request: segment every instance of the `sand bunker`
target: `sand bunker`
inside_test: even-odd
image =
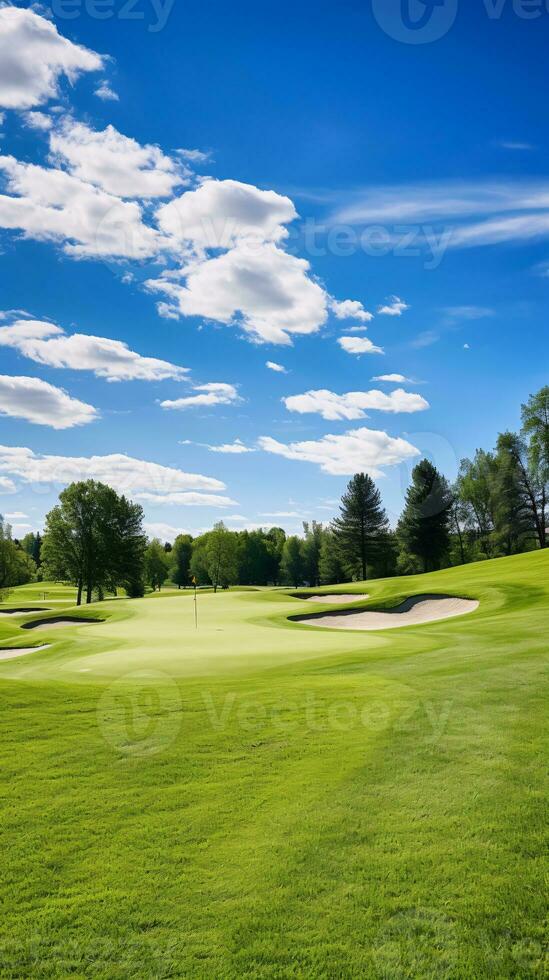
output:
[[[381,611],[342,611],[335,613],[312,614],[304,617],[291,617],[292,621],[307,622],[311,625],[335,629],[356,630],[364,631],[396,628],[409,625],[416,625],[458,616],[472,612],[478,608],[479,602],[475,600],[430,594],[411,597],[392,609]]]
[[[9,648],[0,648],[0,661],[5,660],[9,660],[38,651],[49,648],[50,644],[44,644],[31,647]]]
[[[47,607],[20,607],[18,608],[0,609],[0,615],[21,615],[28,614],[36,612],[45,611],[49,611]]]
[[[369,598],[368,594],[320,594],[311,596],[307,595],[299,596],[295,597],[309,602],[338,605],[361,601]]]
[[[87,619],[79,617],[55,617],[48,619],[31,621],[30,623],[21,624],[23,629],[48,629],[62,628],[67,626],[96,624],[104,622],[104,620],[92,619]]]

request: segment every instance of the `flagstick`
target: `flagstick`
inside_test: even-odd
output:
[[[195,582],[194,589],[194,602],[195,622],[195,626],[196,630],[198,628],[197,611],[197,589],[196,584]]]

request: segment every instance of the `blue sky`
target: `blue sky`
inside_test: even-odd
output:
[[[411,467],[425,453],[452,478],[459,460],[519,424],[520,402],[547,381],[547,323],[549,280],[549,187],[544,96],[549,17],[545,4],[447,1],[436,7],[409,0],[412,21],[425,16],[427,33],[404,26],[405,0],[305,4],[137,3],[54,0],[53,7],[0,7],[0,359],[0,511],[9,514],[17,535],[38,527],[65,482],[95,474],[144,503],[149,533],[197,532],[222,518],[231,527],[278,524],[297,531],[303,518],[331,519],[349,476],[359,468],[375,474],[392,518],[398,514]],[[396,374],[406,380],[372,380]]]

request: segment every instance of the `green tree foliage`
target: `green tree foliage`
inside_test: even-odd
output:
[[[166,552],[164,546],[156,537],[147,544],[144,555],[144,571],[146,583],[155,591],[160,591],[169,574],[169,556]]]
[[[496,553],[500,555],[512,555],[532,548],[536,536],[533,514],[525,487],[521,468],[518,462],[516,437],[512,434],[504,434],[499,437],[496,457],[497,468],[493,494],[494,500],[494,532],[493,536]]]
[[[340,516],[333,521],[332,528],[340,551],[341,557],[350,576],[359,577],[364,581],[368,576],[368,564],[374,565],[379,559],[387,542],[388,522],[386,513],[382,505],[380,493],[373,481],[367,474],[359,473],[352,477],[342,498]]]
[[[142,530],[142,508],[132,503],[106,485],[92,480],[70,484],[60,495],[59,504],[46,515],[46,525],[42,553],[48,576],[69,581],[77,586],[77,604],[81,604],[83,592],[90,603],[94,591],[114,591],[118,585],[137,581],[141,573],[145,540]]]
[[[485,557],[492,557],[492,535],[495,526],[494,515],[495,500],[494,495],[497,473],[497,461],[494,454],[478,449],[473,459],[462,459],[456,487],[457,496],[460,503],[459,514],[461,525],[471,541],[476,541]]]
[[[320,563],[323,535],[323,525],[313,519],[312,523],[306,522],[303,523],[304,538],[302,545],[302,552],[304,567],[304,578],[311,585],[320,585]]]
[[[192,551],[192,536],[187,534],[182,534],[177,536],[169,553],[170,562],[169,573],[172,582],[179,588],[189,586],[191,578],[191,570],[190,570]]]
[[[41,554],[42,538],[40,533],[29,532],[28,534],[24,536],[20,543],[23,550],[29,555],[30,555],[38,569],[41,564]]]
[[[532,480],[537,490],[537,506],[539,519],[537,524],[537,528],[540,547],[547,547],[547,505],[549,497],[549,386],[545,386],[536,394],[531,396],[526,404],[522,406],[522,433],[527,442],[527,455],[529,468]]]
[[[207,536],[207,540],[205,552],[207,571],[215,593],[219,587],[225,587],[237,581],[238,573],[236,539],[236,535],[228,530],[222,522],[218,522]]]
[[[347,574],[342,560],[339,546],[335,535],[331,529],[327,529],[323,531],[319,564],[320,584],[335,584],[345,582],[347,578]]]
[[[36,565],[32,557],[17,544],[12,538],[11,526],[0,516],[0,593],[13,586],[24,584],[34,579],[36,574]]]
[[[424,459],[412,471],[412,482],[407,492],[405,507],[398,525],[398,535],[401,553],[398,566],[404,571],[406,561],[411,566],[408,570],[415,570],[418,562],[422,572],[432,571],[442,567],[448,555],[450,543],[449,527],[452,498],[447,481],[428,460]]]
[[[282,552],[280,571],[281,578],[283,582],[297,588],[305,581],[305,564],[303,554],[303,543],[299,537],[295,536],[288,536],[285,541]]]

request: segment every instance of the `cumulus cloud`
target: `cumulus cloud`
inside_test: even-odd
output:
[[[0,494],[4,495],[7,494],[12,494],[16,492],[16,487],[15,483],[11,479],[4,477],[0,477]]]
[[[194,164],[208,161],[211,156],[210,152],[205,152],[198,149],[186,148],[179,148],[176,152],[182,159]]]
[[[265,451],[293,460],[313,463],[319,466],[322,471],[332,475],[350,475],[364,470],[374,477],[382,476],[384,467],[395,465],[420,455],[419,450],[402,438],[393,438],[384,432],[362,427],[339,435],[329,434],[318,440],[314,440],[284,444],[270,437],[261,437],[259,441],[261,448]]]
[[[287,409],[300,414],[312,413],[319,414],[326,420],[349,420],[366,418],[365,410],[370,409],[392,413],[412,413],[425,410],[430,407],[428,402],[418,394],[406,392],[402,389],[397,389],[389,394],[377,390],[348,392],[340,395],[325,389],[311,390],[303,394],[291,396],[282,399]]]
[[[173,400],[165,400],[160,403],[161,407],[165,409],[171,409],[182,410],[191,407],[209,407],[217,405],[225,405],[232,404],[242,401],[235,386],[224,383],[211,382],[200,385],[195,385],[194,388],[199,394],[188,396]]]
[[[410,308],[408,304],[407,304],[397,296],[392,296],[387,304],[379,307],[377,311],[379,315],[397,316],[401,316],[403,312]]]
[[[393,383],[413,383],[410,379],[400,374],[396,373],[392,373],[390,374],[386,374],[375,376],[370,380],[375,381]]]
[[[186,529],[168,524],[164,522],[151,522],[145,521],[144,526],[145,530],[150,538],[157,538],[163,541],[169,541],[173,542],[178,535],[190,533]]]
[[[186,284],[182,285],[167,277],[146,282],[149,289],[165,293],[181,314],[200,316],[223,323],[238,325],[256,341],[288,345],[292,344],[292,335],[316,333],[327,317],[327,301],[325,291],[309,277],[310,263],[280,250],[273,242],[266,242],[251,248],[246,242],[241,242],[224,254],[191,265],[186,274]]]
[[[217,445],[208,445],[207,448],[213,452],[225,454],[243,454],[256,451],[254,449],[245,445],[238,437],[233,443]]]
[[[0,156],[0,173],[5,174],[6,193],[0,194],[0,227],[22,230],[28,238],[62,242],[65,252],[77,258],[88,257],[123,257],[139,260],[155,256],[166,243],[156,231],[143,223],[141,208],[137,202],[123,201],[63,171],[20,162],[11,156]]]
[[[124,135],[110,124],[102,131],[97,131],[82,123],[67,117],[58,129],[50,134],[51,159],[58,165],[64,165],[73,176],[119,198],[151,198],[168,196],[188,178],[188,172],[163,153],[159,147],[151,144],[142,145],[135,140]]]
[[[119,96],[105,80],[95,89],[94,95],[103,101],[119,101]]]
[[[190,243],[196,248],[230,248],[243,239],[253,238],[256,242],[278,241],[286,237],[288,233],[284,225],[296,219],[297,213],[291,200],[271,190],[266,191],[251,185],[232,180],[221,180],[207,179],[197,189],[188,191],[178,198],[160,207],[156,216],[160,229],[178,241]]]
[[[26,109],[43,103],[58,96],[60,78],[64,75],[72,84],[81,73],[101,70],[104,66],[104,59],[98,54],[71,41],[59,34],[55,25],[32,10],[11,6],[1,6],[0,11],[0,105],[9,109]]]
[[[98,412],[93,406],[71,397],[63,390],[37,378],[1,375],[0,380],[0,415],[23,419],[36,424],[49,426],[58,430],[70,428],[91,422],[98,417]]]
[[[377,353],[381,354],[385,352],[381,347],[374,345],[372,341],[367,338],[347,336],[338,337],[338,344],[348,353],[358,355],[366,353]]]
[[[224,483],[214,478],[184,471],[149,461],[133,458],[124,454],[112,454],[101,456],[79,457],[39,454],[26,447],[0,446],[0,472],[29,484],[62,485],[91,478],[108,484],[120,492],[131,495],[148,493],[161,502],[166,495],[192,490],[207,491],[222,491],[226,489]]]
[[[330,308],[337,319],[347,319],[352,318],[360,321],[367,322],[371,321],[375,317],[370,311],[365,310],[361,302],[352,300],[337,301],[333,298],[330,302]]]
[[[49,131],[54,123],[50,115],[40,111],[29,111],[24,114],[23,121],[27,127],[40,131]]]
[[[274,372],[280,373],[284,373],[284,374],[288,373],[286,368],[282,365],[276,362],[268,360],[266,363],[267,368]]]
[[[155,358],[145,357],[133,351],[122,341],[78,333],[67,336],[61,327],[45,321],[19,319],[5,327],[0,327],[0,345],[14,348],[26,357],[36,362],[53,367],[93,371],[96,376],[105,378],[109,381],[146,380],[155,381],[169,379],[182,380],[189,370]]]

